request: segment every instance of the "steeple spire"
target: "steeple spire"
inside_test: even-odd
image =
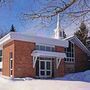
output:
[[[60,20],[59,15],[58,13],[57,20],[57,27],[59,30],[60,26]]]
[[[60,24],[60,18],[58,13],[57,18],[57,26],[55,30],[53,31],[55,32],[54,37],[57,39],[63,39],[64,38],[64,34],[65,32],[61,29]]]

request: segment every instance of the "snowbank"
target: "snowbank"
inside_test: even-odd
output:
[[[86,70],[88,71],[76,73],[70,74],[67,75],[62,78],[58,78],[60,77],[54,79],[57,80],[64,80],[77,81],[81,81],[90,82],[90,70]]]

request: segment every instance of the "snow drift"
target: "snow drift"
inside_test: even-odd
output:
[[[88,71],[76,73],[70,74],[67,75],[62,78],[58,77],[59,78],[55,78],[55,80],[64,80],[77,81],[81,81],[90,82],[90,70],[86,70]]]

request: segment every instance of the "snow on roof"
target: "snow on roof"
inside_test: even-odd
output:
[[[87,53],[88,56],[90,56],[90,52],[82,42],[74,35],[71,36],[64,39],[65,40],[69,40],[73,42],[86,53]]]
[[[32,42],[40,44],[54,45],[56,46],[67,47],[68,47],[68,41],[67,40],[63,40],[59,39],[58,41],[58,39],[46,38],[47,37],[34,36],[23,34],[15,32],[11,32],[5,36],[4,37],[0,39],[0,46],[1,46],[7,42],[14,40],[18,40],[23,41]]]

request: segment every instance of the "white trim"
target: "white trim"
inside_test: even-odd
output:
[[[10,58],[10,60],[13,60],[13,58]]]
[[[10,77],[12,77],[11,71],[12,73],[13,70],[13,58],[10,58]],[[11,66],[12,63],[12,68]]]
[[[37,58],[38,57],[33,57],[33,67],[34,69],[36,64]]]
[[[56,68],[58,69],[59,66],[61,61],[61,58],[56,58]]]
[[[39,76],[41,78],[45,78],[53,76],[52,75],[52,60],[43,60],[39,60]],[[43,61],[45,64],[45,69],[43,70],[40,68],[41,63],[40,62]],[[50,70],[47,70],[46,67],[47,62],[50,62]],[[41,71],[43,71],[46,73],[44,74],[46,75],[41,75]],[[47,75],[46,71],[47,72],[48,71],[50,71],[50,75]]]
[[[9,69],[12,70],[14,69]]]
[[[73,42],[86,53],[87,53],[88,56],[90,56],[90,52],[86,47],[77,37],[73,35],[74,36],[71,36],[67,38],[63,39],[65,40],[69,40]]]
[[[54,47],[56,47],[54,45],[46,44],[40,43],[36,43],[36,45],[43,46]]]
[[[2,48],[3,44],[5,44],[10,41],[11,41],[11,38],[10,33],[4,36],[4,37],[0,39],[0,51]]]
[[[36,56],[38,57],[42,56],[40,57],[45,57],[58,58],[66,58],[66,54],[65,53],[55,52],[43,51],[38,50],[34,50],[31,54],[31,56]]]
[[[68,47],[68,41],[67,40],[63,40],[59,39],[59,40],[51,38],[42,37],[36,36],[32,36],[19,33],[15,32],[11,32],[5,36],[1,39],[0,40],[0,46],[9,41],[13,40],[17,40],[29,42],[38,43],[46,44],[49,45],[47,44],[55,46]]]

